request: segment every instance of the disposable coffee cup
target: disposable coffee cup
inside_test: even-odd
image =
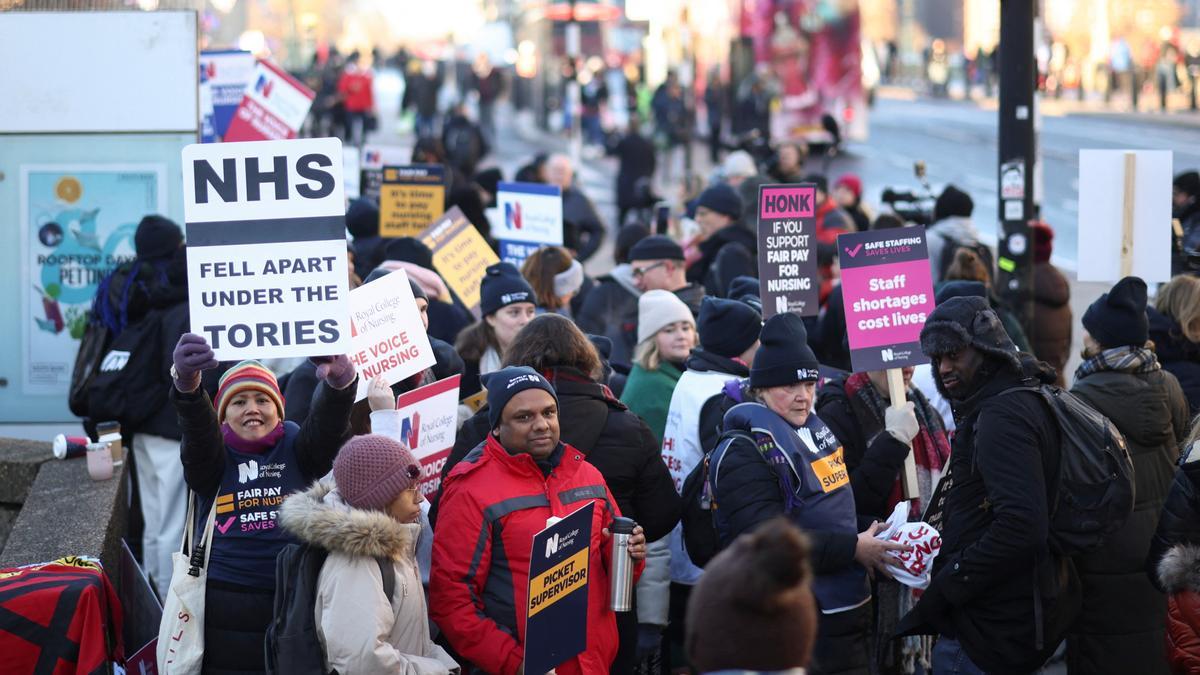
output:
[[[97,432],[99,436],[98,441],[104,443],[108,443],[112,457],[113,466],[120,466],[123,462],[123,445],[121,433],[121,428],[119,422],[113,421],[108,421],[97,424]]]
[[[113,475],[113,464],[111,452],[108,443],[97,442],[88,444],[86,449],[88,473],[93,480],[100,481],[111,479]]]
[[[52,450],[55,457],[60,460],[81,457],[85,455],[89,441],[86,437],[72,436],[68,436],[64,434],[58,434],[55,438],[53,442]]]

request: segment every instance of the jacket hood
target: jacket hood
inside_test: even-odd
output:
[[[628,263],[621,263],[612,269],[607,276],[631,293],[636,298],[641,296],[641,290],[637,288],[633,278],[633,271],[632,266]]]
[[[334,483],[318,481],[306,491],[294,494],[285,499],[279,513],[281,527],[302,541],[335,552],[340,552],[350,556],[395,558],[415,556],[416,543],[421,529],[420,524],[406,524],[398,522],[383,512],[355,509],[346,504],[337,493]]]
[[[1149,337],[1154,343],[1156,353],[1159,357],[1160,362],[1165,363],[1175,361],[1200,361],[1200,346],[1189,341],[1183,336],[1181,327],[1177,321],[1171,317],[1158,311],[1152,306],[1148,306],[1146,310],[1149,323]]]
[[[1069,283],[1063,275],[1056,270],[1048,263],[1041,263],[1034,266],[1033,283],[1033,290],[1034,300],[1039,303],[1052,308],[1062,307],[1068,304],[1070,299],[1070,290]]]
[[[1168,593],[1187,591],[1200,592],[1200,547],[1186,544],[1177,544],[1170,549],[1158,564],[1157,573],[1164,590]]]
[[[741,378],[749,377],[749,368],[741,362],[706,351],[701,348],[695,348],[685,363],[687,369],[699,372],[715,372],[728,374]]]
[[[1114,422],[1131,445],[1150,447],[1175,446],[1174,429],[1169,422],[1172,418],[1170,399],[1162,371],[1145,374],[1138,374],[1109,371],[1103,371],[1087,375],[1077,380],[1077,388],[1096,408]]]

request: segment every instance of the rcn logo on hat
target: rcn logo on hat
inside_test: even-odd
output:
[[[529,292],[522,291],[520,292],[509,293],[501,295],[501,302],[504,304],[511,304],[519,302],[524,302],[528,301]]]
[[[532,382],[537,383],[541,381],[541,377],[534,375],[526,375],[522,374],[515,377],[508,382],[505,389],[510,389],[519,384],[525,382]]]

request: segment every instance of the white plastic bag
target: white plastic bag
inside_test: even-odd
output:
[[[940,533],[931,526],[923,522],[910,523],[906,521],[911,504],[907,501],[899,502],[886,523],[887,527],[876,534],[876,538],[910,546],[911,550],[905,552],[889,551],[888,555],[902,562],[903,568],[891,567],[890,571],[896,580],[903,584],[916,589],[925,589],[931,581],[931,572],[934,560],[940,550],[942,544]]]
[[[207,573],[215,517],[216,499],[208,516],[203,536],[197,546],[203,546],[203,564],[193,570],[190,558],[193,550],[194,510],[197,498],[193,491],[189,496],[182,549],[172,554],[173,570],[169,589],[165,600],[156,649],[158,672],[162,675],[194,675],[200,673],[204,654],[204,616]]]

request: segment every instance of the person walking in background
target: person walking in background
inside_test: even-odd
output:
[[[657,165],[657,153],[653,142],[641,133],[641,123],[636,115],[630,118],[626,131],[612,148],[610,152],[618,158],[618,169],[616,178],[617,224],[618,228],[631,224],[627,220],[631,213],[652,208],[657,201],[653,186],[653,178]],[[640,225],[649,226],[649,222],[639,222]]]
[[[439,93],[442,86],[442,75],[438,64],[431,60],[411,61],[406,78],[405,89],[401,105],[402,110],[414,110],[414,128],[418,139],[429,139],[436,138],[435,126],[437,119]]]
[[[370,69],[363,67],[361,54],[356,51],[349,56],[344,70],[337,84],[337,90],[345,109],[345,138],[347,143],[362,148],[370,124],[375,115],[375,106],[373,92],[373,79]]]
[[[1189,431],[1189,407],[1176,378],[1162,369],[1148,343],[1147,288],[1142,278],[1125,277],[1089,306],[1082,319],[1085,361],[1078,367],[1071,391],[1113,422],[1125,439],[1133,466],[1135,504],[1131,515],[1099,549],[1073,558],[1084,588],[1082,612],[1067,638],[1067,662],[1069,673],[1091,674],[1140,672],[1149,675],[1168,673],[1164,651],[1166,602],[1145,574],[1145,562],[1179,454],[1179,446]]]
[[[555,154],[546,159],[545,168],[547,183],[560,187],[562,198],[564,223],[572,223],[578,230],[580,242],[576,250],[576,258],[584,263],[599,250],[607,230],[606,226],[590,198],[576,185],[574,167],[570,158],[562,154]]]
[[[650,427],[657,442],[661,444],[669,404],[673,391],[685,368],[684,363],[696,343],[695,320],[689,308],[673,293],[662,289],[644,292],[639,299],[638,342],[634,365],[626,384],[621,400]]]
[[[710,70],[705,89],[704,99],[708,131],[708,145],[710,162],[714,168],[720,165],[723,128],[729,103],[728,89],[721,80],[719,68],[714,67]]]
[[[1036,221],[1031,225],[1034,257],[1033,276],[1033,306],[1031,348],[1036,357],[1052,366],[1058,373],[1056,386],[1065,386],[1065,369],[1070,356],[1072,340],[1072,312],[1070,304],[1070,285],[1063,273],[1050,262],[1054,235],[1053,229],[1044,222]]]

